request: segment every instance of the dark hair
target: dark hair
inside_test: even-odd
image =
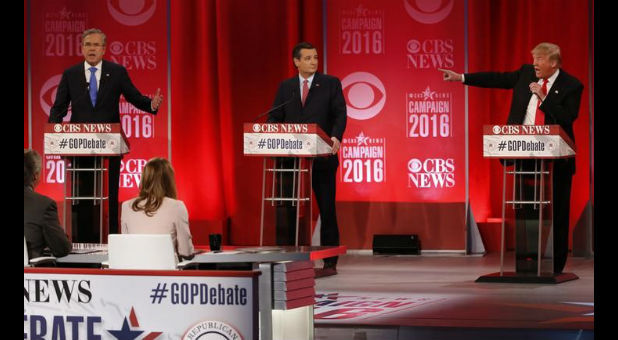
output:
[[[301,57],[301,52],[300,54],[301,49],[315,49],[315,47],[311,44],[307,42],[299,42],[293,49],[292,54],[293,58],[298,59],[302,58]]]
[[[24,149],[24,186],[33,186],[35,179],[38,175],[41,170],[41,158],[37,151],[29,149]]]

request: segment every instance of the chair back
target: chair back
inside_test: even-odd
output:
[[[29,258],[28,253],[26,240],[24,235],[24,267],[28,267],[29,265]]]
[[[177,268],[177,260],[171,236],[170,234],[110,234],[108,237],[108,261],[110,269],[133,269],[172,270]]]

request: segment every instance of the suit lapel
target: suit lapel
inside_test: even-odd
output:
[[[314,75],[313,82],[312,80],[311,86],[309,90],[309,93],[306,100],[305,106],[307,106],[307,104],[310,100],[310,98],[314,96],[317,91],[318,93],[320,86],[320,75],[316,72]]]
[[[556,95],[563,91],[564,85],[564,80],[566,79],[565,74],[565,73],[561,68],[560,71],[554,83],[549,90],[547,94],[547,97],[551,98]]]
[[[97,105],[101,102],[105,94],[105,91],[107,87],[106,84],[108,83],[110,76],[110,74],[105,61],[102,63],[101,76],[99,83],[99,87],[97,95],[97,102],[96,100]]]

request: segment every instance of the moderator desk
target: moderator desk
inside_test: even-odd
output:
[[[318,247],[304,246],[279,246],[277,247],[224,247],[224,251],[216,252],[207,251],[195,255],[191,262],[206,264],[219,264],[250,263],[253,270],[260,270],[262,274],[258,277],[258,289],[260,328],[260,339],[267,340],[280,337],[276,334],[273,338],[273,311],[290,309],[295,307],[279,303],[275,299],[275,283],[279,283],[276,279],[278,273],[287,271],[281,268],[288,264],[295,263],[303,264],[297,268],[305,268],[310,261],[346,254],[346,246],[322,246]],[[81,254],[70,254],[57,260],[58,265],[69,264],[97,265],[107,261],[107,252],[102,250],[96,252]],[[311,333],[313,339],[313,314],[310,321]],[[198,249],[209,249],[206,247],[198,247]],[[311,314],[313,313],[313,308],[311,303]]]

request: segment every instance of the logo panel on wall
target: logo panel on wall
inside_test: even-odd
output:
[[[142,1],[128,0],[107,0],[107,7],[110,14],[115,20],[124,25],[129,26],[137,26],[143,24],[151,18],[155,12],[156,8],[157,0]]]
[[[367,72],[354,72],[345,77],[342,81],[342,86],[347,105],[347,115],[351,118],[359,120],[366,120],[374,117],[380,113],[386,101],[386,90],[381,80],[376,76]]]

